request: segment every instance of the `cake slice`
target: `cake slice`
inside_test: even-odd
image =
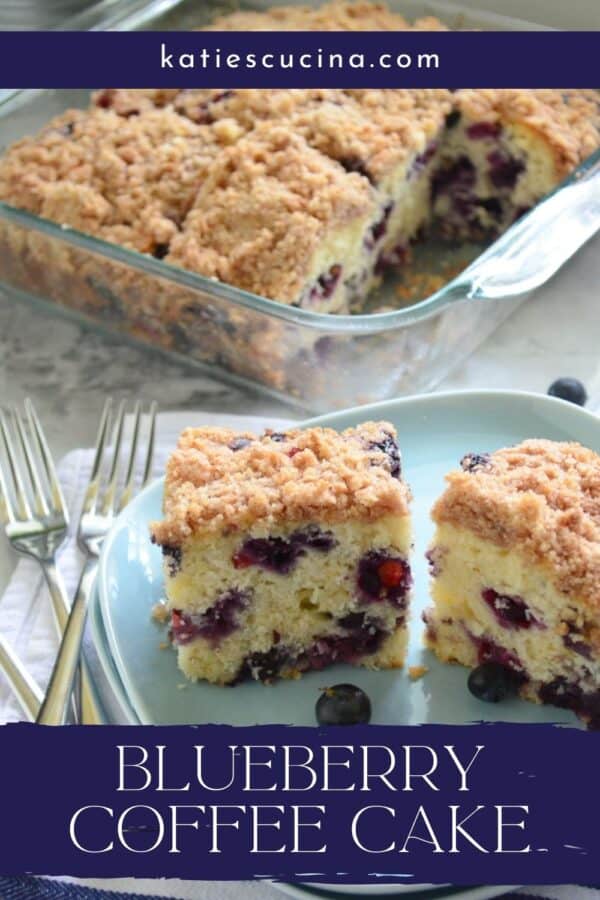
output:
[[[577,444],[533,440],[488,454],[471,454],[462,459],[462,468],[447,475],[447,488],[434,506],[432,515],[437,527],[429,553],[434,607],[426,612],[426,642],[441,660],[458,662],[473,668],[487,662],[501,665],[513,689],[528,699],[569,709],[595,724],[600,724],[600,456]]]
[[[350,173],[309,146],[304,139],[284,125],[264,122],[226,151],[214,163],[179,234],[172,243],[167,261],[264,297],[317,312],[348,312],[353,302],[373,285],[380,239],[368,240],[384,212],[382,201],[368,181],[357,173]]]
[[[343,662],[375,668],[401,667],[404,661],[408,604],[411,582],[409,559],[411,536],[409,511],[410,491],[401,476],[400,455],[393,426],[383,423],[367,423],[341,433],[322,428],[269,432],[261,436],[215,428],[187,429],[182,435],[166,469],[163,521],[152,525],[152,540],[162,547],[172,640],[178,651],[179,666],[187,677],[228,685],[249,679],[266,682]]]

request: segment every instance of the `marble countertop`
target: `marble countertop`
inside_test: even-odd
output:
[[[198,370],[117,338],[105,336],[26,304],[15,306],[15,301],[0,292],[0,404],[11,405],[31,396],[46,428],[50,445],[57,459],[74,447],[94,444],[99,412],[106,395],[147,400],[158,398],[162,410],[193,409],[252,415],[298,416],[298,412],[272,399],[225,385],[199,374]],[[516,389],[544,392],[552,381],[563,374],[578,377],[587,385],[592,405],[600,404],[600,239],[599,235],[532,297],[464,363],[439,385],[439,389],[462,389],[482,387]],[[14,566],[14,558],[0,540],[0,591]]]

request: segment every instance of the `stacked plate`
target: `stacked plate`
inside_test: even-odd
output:
[[[331,676],[337,682],[355,682],[371,697],[375,724],[463,723],[500,717],[505,721],[577,723],[571,713],[551,707],[538,706],[515,699],[498,707],[482,705],[467,690],[465,669],[440,665],[422,646],[420,614],[428,603],[428,575],[424,555],[431,533],[429,509],[443,488],[444,476],[468,452],[482,452],[517,443],[530,437],[578,441],[600,453],[600,418],[564,402],[540,395],[484,391],[424,396],[383,403],[331,415],[308,422],[343,429],[369,419],[391,421],[398,429],[404,460],[404,473],[414,492],[413,516],[415,535],[413,620],[407,666],[425,665],[429,670],[424,678],[411,682],[404,671],[374,672],[340,665]],[[274,723],[315,725],[314,707],[323,684],[323,673],[310,673],[297,681],[281,682],[269,688],[252,682],[228,690],[207,683],[187,684],[176,666],[176,656],[166,644],[166,630],[151,619],[151,609],[164,596],[160,553],[148,538],[148,522],[161,516],[162,480],[151,485],[125,509],[105,543],[91,616],[93,638],[105,677],[130,723],[164,724],[220,722],[235,725]],[[431,900],[443,897],[470,900],[495,896],[507,888],[458,889],[387,885],[341,886],[280,886],[297,899],[323,898],[346,893],[362,897],[382,894]]]

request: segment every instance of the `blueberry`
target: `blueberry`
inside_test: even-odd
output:
[[[445,122],[447,128],[450,129],[454,128],[460,121],[461,117],[461,112],[457,110],[453,110],[446,115]]]
[[[242,437],[238,437],[231,441],[228,445],[229,449],[235,452],[244,448],[251,444],[250,440]]]
[[[588,399],[586,390],[583,384],[578,379],[569,377],[564,377],[558,379],[551,384],[548,390],[548,394],[583,407]]]
[[[518,674],[511,669],[499,663],[490,661],[482,664],[471,671],[468,680],[469,691],[477,698],[485,702],[495,703],[517,694],[520,681]]]
[[[366,693],[358,687],[350,684],[340,684],[325,689],[316,704],[316,717],[319,725],[345,725],[364,724],[369,722],[371,717],[371,703]]]

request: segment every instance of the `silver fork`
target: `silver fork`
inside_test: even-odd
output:
[[[68,512],[43,430],[31,401],[26,399],[23,416],[14,407],[8,416],[5,412],[0,412],[0,430],[7,463],[5,475],[0,465],[0,498],[7,537],[14,550],[37,561],[40,565],[48,587],[58,631],[60,637],[67,622],[70,606],[64,583],[56,564],[56,555],[67,534],[68,524]],[[11,659],[5,661],[4,670],[29,717],[36,718],[43,695],[29,677],[17,657],[8,650]],[[81,719],[91,724],[101,720],[93,688],[87,667],[84,662],[81,673]],[[24,677],[28,681],[28,689],[24,692],[21,682]],[[74,715],[79,718],[79,705],[74,702]]]
[[[141,423],[141,406],[139,402],[135,406],[132,433],[123,487],[119,487],[120,483],[119,460],[123,440],[125,409],[124,401],[119,405],[114,428],[114,443],[107,481],[101,501],[102,473],[106,459],[110,454],[106,449],[111,422],[112,402],[109,398],[105,404],[99,427],[94,460],[80,518],[77,538],[80,549],[85,553],[86,559],[45,698],[36,720],[40,724],[57,725],[64,723],[77,668],[89,600],[96,576],[100,551],[104,540],[114,521],[116,514],[124,508],[136,492],[135,462]],[[149,427],[140,488],[147,484],[151,476],[155,433],[156,406],[153,402],[149,412]]]

